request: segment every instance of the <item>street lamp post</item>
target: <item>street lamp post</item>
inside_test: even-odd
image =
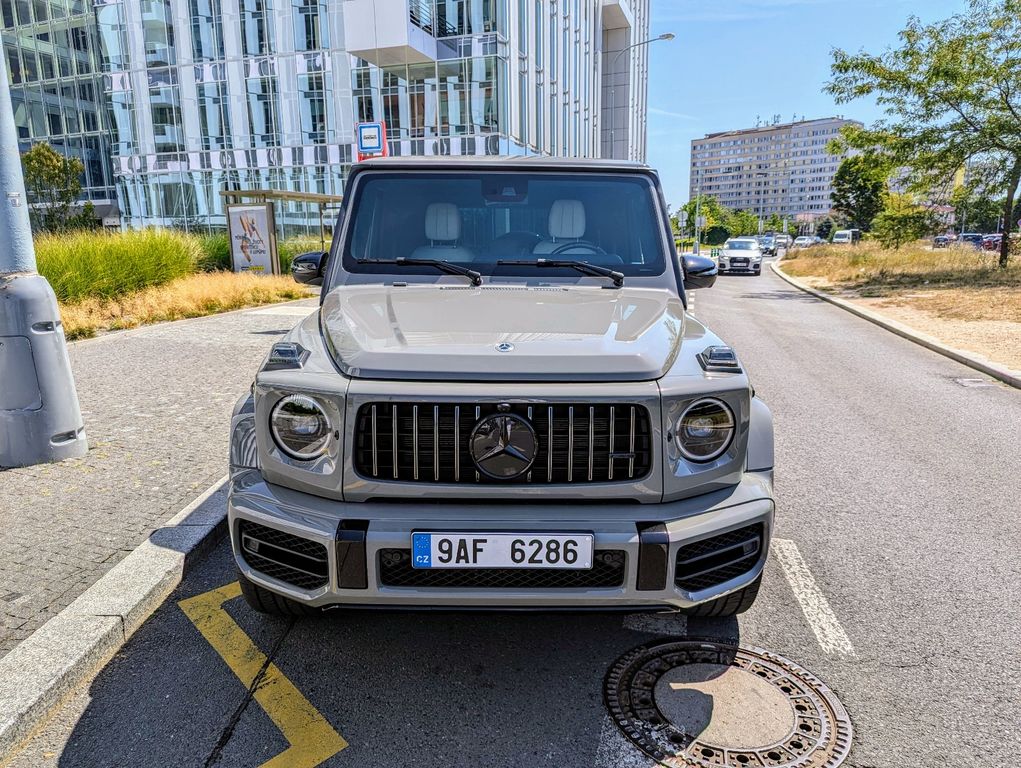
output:
[[[656,41],[663,40],[672,40],[676,36],[670,32],[659,35],[658,37],[648,39],[631,44],[619,50],[611,61],[610,71],[611,77],[610,108],[610,141],[611,159],[615,159],[615,117],[614,113],[615,101],[616,65],[622,55],[633,48],[649,44]]]
[[[0,467],[22,467],[84,455],[88,448],[55,295],[45,278],[37,273],[20,155],[5,62],[0,61],[0,420]]]

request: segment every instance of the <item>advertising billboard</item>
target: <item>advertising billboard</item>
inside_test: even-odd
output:
[[[271,275],[280,273],[276,249],[276,242],[272,203],[236,205],[228,206],[228,231],[233,270],[237,272],[250,272],[261,275]]]

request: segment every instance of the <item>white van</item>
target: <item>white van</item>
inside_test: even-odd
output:
[[[853,234],[852,230],[841,230],[834,233],[831,242],[833,244],[853,244]]]

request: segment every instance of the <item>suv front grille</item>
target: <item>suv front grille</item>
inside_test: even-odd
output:
[[[447,569],[441,568],[413,569],[410,549],[381,549],[379,555],[379,569],[380,581],[383,586],[418,588],[467,588],[528,590],[533,589],[607,588],[623,586],[625,576],[625,552],[621,550],[597,550],[594,554],[593,568],[586,570],[539,568]]]
[[[354,456],[356,472],[367,478],[405,482],[469,484],[563,484],[627,482],[643,478],[651,471],[651,433],[648,409],[634,404],[537,404],[515,403],[499,412],[497,403],[474,404],[440,403],[371,403],[362,406],[357,413]],[[470,436],[479,420],[498,412],[512,413],[529,421],[537,436],[537,451],[531,469],[525,474],[510,480],[495,480],[477,471],[470,452]]]
[[[751,570],[758,561],[762,547],[763,525],[756,524],[681,546],[678,551],[676,561],[675,584],[683,589],[693,592],[714,587]]]
[[[239,540],[244,560],[254,569],[268,576],[303,589],[316,589],[328,584],[328,556],[326,547],[319,543],[243,519],[239,525]]]

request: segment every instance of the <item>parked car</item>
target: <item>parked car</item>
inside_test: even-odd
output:
[[[741,273],[759,275],[761,271],[762,254],[759,241],[754,237],[740,237],[728,239],[723,246],[719,258],[719,272],[724,273]]]
[[[987,234],[982,238],[981,245],[982,249],[988,251],[999,251],[1001,246],[1002,238],[1002,234]]]
[[[859,242],[861,238],[861,230],[857,229],[850,229],[846,230],[840,230],[834,233],[830,243],[834,244],[855,244]]]
[[[300,275],[322,285],[320,308],[272,346],[249,392],[236,405],[231,423],[228,528],[244,597],[257,611],[298,616],[326,607],[676,609],[713,618],[741,613],[754,603],[767,557],[774,516],[772,418],[731,347],[686,311],[688,291],[713,285],[718,267],[711,258],[674,253],[658,175],[644,165],[558,158],[394,158],[355,163],[345,185],[345,204],[325,267],[310,254]],[[758,258],[758,245],[750,238],[729,252]]]
[[[816,245],[819,239],[812,236],[799,236],[794,241],[792,247],[796,249],[811,247],[811,246]]]
[[[982,247],[982,243],[983,235],[980,233],[961,233],[959,240],[960,245],[967,245],[979,249]]]
[[[776,256],[778,245],[773,235],[761,235],[756,238],[760,251],[763,256]]]
[[[936,235],[933,240],[933,247],[938,249],[942,248],[946,248],[950,246],[951,242],[951,238],[946,235]]]

